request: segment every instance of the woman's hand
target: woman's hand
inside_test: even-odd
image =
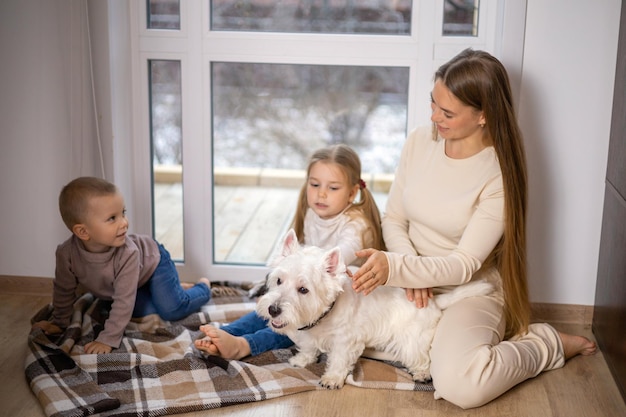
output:
[[[85,353],[90,354],[104,354],[109,353],[112,351],[112,347],[100,342],[94,341],[93,342],[87,343],[84,348]]]
[[[422,308],[428,306],[428,300],[433,297],[433,293],[432,288],[423,288],[425,289],[414,288],[416,289],[410,288],[405,289],[407,298],[409,301],[415,304],[417,308]]]
[[[389,271],[389,265],[386,255],[381,251],[369,248],[355,252],[358,258],[367,258],[366,262],[355,272],[351,276],[353,283],[353,289],[357,292],[363,292],[366,296],[379,286],[383,285],[387,282]]]

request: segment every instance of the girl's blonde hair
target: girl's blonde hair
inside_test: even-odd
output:
[[[506,322],[506,337],[527,332],[530,319],[530,307],[527,284],[526,247],[527,177],[525,156],[521,132],[516,119],[508,76],[505,68],[496,58],[485,52],[466,49],[440,68],[435,74],[435,80],[441,80],[454,96],[464,103],[483,112],[486,121],[485,134],[492,142],[500,165],[503,181],[505,205],[504,210],[505,225],[503,237],[483,265],[483,269],[495,265],[502,276],[505,302],[504,311]]]
[[[345,212],[348,215],[361,218],[366,222],[367,227],[362,237],[363,248],[385,249],[382,235],[380,213],[372,195],[361,178],[361,162],[355,151],[345,144],[338,144],[315,151],[310,158],[307,170],[306,179],[301,189],[292,226],[300,243],[304,243],[304,220],[308,208],[307,195],[308,180],[312,166],[318,162],[335,163],[345,175],[351,187],[359,184],[359,201],[355,201]]]

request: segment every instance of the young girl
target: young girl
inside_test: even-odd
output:
[[[306,181],[301,190],[294,220],[292,225],[301,244],[317,246],[326,249],[340,247],[346,265],[360,265],[359,260],[355,253],[364,248],[373,248],[384,250],[380,221],[380,214],[373,198],[361,176],[361,164],[358,155],[346,145],[336,145],[331,147],[320,149],[313,154],[308,165]],[[258,316],[254,311],[232,323],[219,328],[210,325],[200,326],[206,337],[195,341],[195,345],[199,350],[228,359],[240,359],[250,355],[257,355],[269,350],[289,347],[294,343],[286,336],[277,334],[267,327],[266,321]],[[360,194],[359,202],[355,202],[356,194]]]
[[[57,247],[53,299],[53,315],[51,321],[40,321],[33,325],[49,334],[60,333],[70,322],[77,290],[79,285],[101,299],[112,301],[110,313],[96,339],[83,346],[86,354],[108,353],[119,347],[126,326],[131,318],[157,313],[165,320],[179,320],[200,309],[211,298],[210,281],[200,277],[198,284],[181,284],[177,271],[167,250],[150,236],[129,234],[124,199],[115,185],[105,180],[93,177],[81,177],[72,181],[63,188],[59,197],[59,207],[63,221],[72,233],[71,237]]]

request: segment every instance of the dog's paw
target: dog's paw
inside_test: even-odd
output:
[[[429,383],[432,382],[432,378],[429,371],[418,371],[420,372],[416,372],[412,373],[412,377],[415,382],[425,383]]]
[[[299,353],[289,359],[289,363],[290,365],[295,367],[304,368],[315,361],[316,358],[311,359],[309,356],[301,353]]]
[[[323,387],[327,389],[338,389],[342,388],[345,382],[345,376],[332,375],[323,374],[319,383]]]

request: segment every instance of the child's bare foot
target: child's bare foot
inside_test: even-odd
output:
[[[181,287],[186,290],[191,288],[196,285],[197,285],[197,283],[181,282]],[[211,284],[209,280],[206,278],[203,277],[198,279],[198,283],[202,283],[206,284],[209,288],[210,289],[211,288]]]
[[[222,330],[210,325],[200,326],[200,330],[204,332],[206,337],[197,340],[193,343],[198,349],[214,356],[219,356],[225,359],[241,359],[251,354],[250,347],[245,338],[232,335]]]
[[[566,360],[580,354],[583,355],[594,355],[597,351],[597,347],[596,343],[582,336],[568,334],[559,332],[559,335],[563,344],[564,354]]]
[[[215,345],[212,342],[211,338],[207,336],[204,337],[193,342],[196,347],[196,348],[210,355],[219,356],[219,351]]]

